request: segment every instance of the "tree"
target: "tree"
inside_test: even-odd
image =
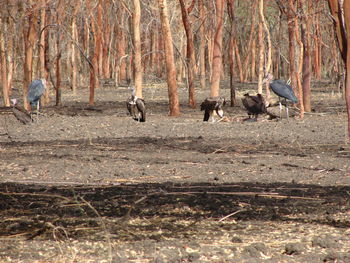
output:
[[[347,107],[348,123],[348,137],[350,140],[350,51],[349,53],[350,47],[350,34],[346,34],[346,32],[350,32],[350,0],[328,0],[329,5],[332,15],[334,26],[338,42],[338,46],[343,60],[345,65],[346,74],[345,87],[345,98]]]
[[[222,66],[222,49],[223,27],[224,5],[224,0],[217,0],[215,1],[216,13],[216,30],[214,38],[213,54],[212,69],[212,74],[210,92],[210,96],[213,97],[219,96],[220,83],[220,79]]]
[[[230,95],[231,107],[235,106],[236,100],[236,92],[234,84],[234,74],[235,64],[234,66],[235,58],[235,54],[234,50],[236,43],[236,36],[237,32],[236,31],[236,27],[234,19],[234,15],[235,11],[234,6],[234,0],[228,0],[227,3],[227,7],[231,25],[230,31],[229,52],[228,57],[229,55],[229,61],[230,71],[229,69],[230,75]]]
[[[192,28],[191,24],[189,20],[189,14],[188,10],[185,5],[184,0],[179,0],[181,9],[182,16],[182,20],[184,25],[185,30],[187,39],[186,60],[186,65],[188,78],[189,98],[189,105],[193,108],[195,108],[196,104],[194,90],[195,90],[194,83],[194,71],[195,63],[194,44]]]
[[[164,45],[166,65],[167,75],[168,92],[169,96],[169,102],[170,116],[179,116],[180,112],[178,96],[176,78],[176,71],[174,58],[173,43],[170,28],[168,16],[167,1],[165,0],[158,0],[158,3],[160,14],[162,33],[164,40]]]
[[[30,107],[27,99],[28,89],[29,86],[32,81],[33,65],[33,57],[34,47],[36,39],[37,30],[36,28],[37,22],[38,16],[37,18],[36,6],[32,0],[28,1],[28,6],[26,9],[26,13],[29,15],[25,19],[27,23],[25,27],[23,27],[23,36],[25,52],[24,70],[23,93],[23,101],[25,109],[29,110]]]
[[[205,11],[204,7],[203,0],[199,0],[198,2],[200,15],[200,43],[199,50],[200,70],[200,84],[202,89],[204,89],[206,86],[206,75],[205,56]]]
[[[134,57],[133,61],[134,65],[134,76],[135,94],[137,97],[142,98],[142,68],[141,59],[142,55],[141,54],[141,43],[140,22],[141,14],[140,1],[138,0],[133,0],[134,7],[133,18],[133,31]]]

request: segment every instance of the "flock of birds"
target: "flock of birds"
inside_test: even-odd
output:
[[[269,74],[264,78],[263,82],[268,82],[271,89],[279,98],[279,105],[280,119],[281,117],[282,106],[281,99],[284,99],[284,104],[286,108],[287,119],[289,116],[287,101],[288,100],[295,104],[298,101],[290,85],[281,80],[273,80],[273,75]],[[257,120],[259,114],[263,114],[267,113],[266,102],[264,98],[261,94],[253,95],[246,93],[242,99],[242,103],[246,109],[250,120]],[[201,111],[204,111],[204,116],[203,121],[207,122],[211,118],[213,121],[216,114],[221,119],[224,117],[223,106],[227,103],[223,97],[208,97],[201,103]],[[133,119],[139,122],[146,122],[146,109],[145,102],[142,98],[138,98],[133,90],[131,97],[127,98],[126,105],[129,113]],[[27,98],[32,108],[36,108],[37,115],[39,114],[40,106],[40,100],[46,89],[46,83],[45,79],[36,79],[29,86]],[[23,124],[27,124],[33,121],[32,115],[22,107],[18,106],[16,99],[12,99],[13,111],[14,116]]]
[[[291,101],[294,104],[298,102],[298,100],[293,91],[292,87],[285,82],[281,80],[273,80],[272,74],[269,74],[264,78],[263,83],[268,83],[272,91],[278,96],[279,100],[279,114],[281,119],[282,106],[281,99],[284,99],[284,105],[286,108],[287,119],[289,118],[289,114],[287,100]],[[253,96],[246,93],[242,99],[242,104],[246,109],[250,120],[256,121],[259,114],[263,114],[267,113],[267,104],[263,96],[260,94]],[[201,110],[204,111],[204,116],[203,121],[207,121],[216,114],[222,119],[223,117],[223,111],[222,109],[225,104],[225,99],[221,97],[208,97],[201,105]]]

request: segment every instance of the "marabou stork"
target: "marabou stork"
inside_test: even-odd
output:
[[[13,106],[12,109],[14,115],[18,120],[24,124],[27,124],[32,122],[33,120],[30,114],[23,108],[18,106],[17,103],[17,99],[11,99],[12,105]]]
[[[214,111],[220,118],[221,120],[224,116],[223,109],[223,107],[226,103],[225,99],[222,97],[207,97],[201,104],[201,111],[204,111],[204,116],[203,121],[208,121],[211,116],[212,118],[212,122],[214,122]]]
[[[279,97],[279,102],[280,118],[281,116],[282,105],[281,102],[281,98],[284,98],[287,116],[287,118],[289,118],[289,114],[288,110],[287,101],[288,100],[295,104],[296,102],[297,104],[298,100],[294,93],[294,92],[291,86],[286,83],[282,80],[273,80],[273,78],[272,74],[268,74],[264,79],[263,83],[264,82],[268,81],[269,85],[269,86],[274,93]]]
[[[248,94],[250,93],[246,93],[245,95],[244,93],[244,98],[242,98],[242,102],[244,106],[247,110],[249,118],[250,120],[252,115],[254,116],[255,122],[257,119],[259,114],[267,113],[267,111],[264,97],[260,94],[255,95],[257,96],[252,96]]]
[[[31,106],[32,107],[36,107],[37,112],[39,112],[40,106],[40,100],[46,89],[46,80],[44,79],[36,79],[30,84],[28,92],[28,99]]]
[[[145,102],[143,99],[139,98],[133,94],[132,95],[132,96],[127,99],[126,104],[129,113],[133,118],[133,119],[139,122],[145,122],[146,120],[146,111]]]

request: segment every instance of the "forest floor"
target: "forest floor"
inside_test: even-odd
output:
[[[125,87],[104,87],[96,90],[96,106],[87,107],[88,90],[79,90],[79,96],[74,96],[69,89],[63,91],[62,107],[48,106],[43,109],[44,114],[33,124],[23,125],[4,109],[0,115],[0,262],[250,262],[350,262],[350,146],[347,142],[347,119],[344,100],[327,85],[313,84],[313,111],[301,119],[295,117],[270,120],[262,115],[257,122],[242,121],[248,116],[241,106],[240,97],[247,91],[254,93],[257,84],[238,85],[238,105],[234,107],[225,106],[226,122],[203,123],[203,111],[187,107],[187,89],[179,88],[182,115],[176,118],[168,116],[167,87],[163,84],[145,85],[144,93],[147,109],[147,122],[137,123],[126,113],[125,101],[132,91]],[[210,91],[197,89],[196,97],[198,104],[208,95]],[[221,95],[229,99],[229,89],[222,88]],[[268,109],[278,113],[278,107]]]

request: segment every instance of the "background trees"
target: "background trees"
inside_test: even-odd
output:
[[[212,90],[211,95],[218,95],[220,86],[229,84],[232,90],[231,101],[235,99],[234,82],[257,82],[259,77],[267,73],[271,51],[271,71],[276,78],[291,79],[296,90],[306,111],[310,111],[312,106],[310,80],[328,80],[333,83],[343,75],[344,52],[339,53],[336,49],[338,41],[342,52],[346,44],[335,39],[342,32],[333,28],[334,19],[340,19],[330,15],[327,1],[297,0],[253,1],[233,0],[199,1],[191,0],[168,1],[162,0],[111,0],[107,1],[93,0],[86,1],[48,0],[33,1],[5,0],[0,14],[0,45],[1,85],[3,104],[8,106],[12,88],[19,88],[26,94],[26,89],[33,78],[45,77],[51,85],[51,91],[56,90],[56,103],[59,104],[61,88],[71,87],[76,93],[81,88],[90,87],[89,103],[94,104],[94,93],[102,79],[108,79],[118,85],[127,85],[135,80],[135,85],[138,95],[142,96],[142,81],[168,81],[171,115],[178,115],[180,111],[176,97],[178,84],[188,87],[190,106],[195,107],[195,87],[205,87],[208,81]],[[141,18],[140,23],[136,20],[139,12]],[[22,97],[26,106],[26,95]],[[232,81],[226,84],[229,76]],[[336,4],[340,1],[328,1]]]

